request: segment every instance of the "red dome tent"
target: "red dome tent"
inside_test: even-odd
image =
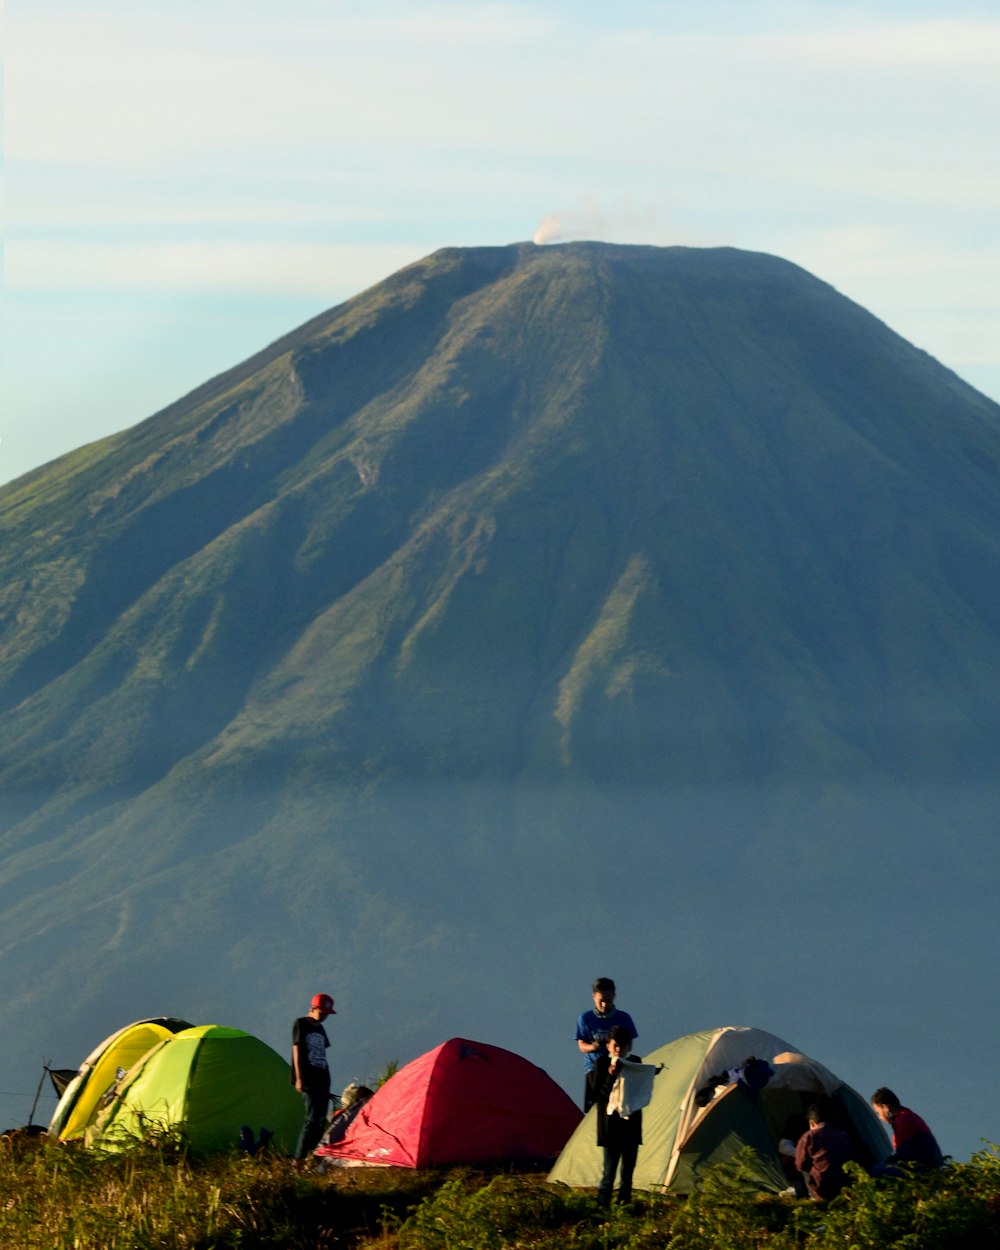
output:
[[[557,1156],[583,1116],[570,1098],[543,1070],[517,1054],[491,1045],[453,1038],[409,1063],[389,1079],[368,1101],[339,1143],[319,1147],[316,1155],[343,1165],[383,1165],[419,1168],[455,1164],[547,1159]]]

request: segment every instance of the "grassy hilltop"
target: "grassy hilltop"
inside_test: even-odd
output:
[[[355,1169],[316,1176],[296,1173],[288,1161],[242,1157],[194,1166],[152,1150],[108,1157],[43,1145],[27,1150],[5,1141],[0,1144],[0,1246],[10,1250],[567,1250],[924,1250],[991,1250],[1000,1245],[1000,1160],[995,1147],[933,1176],[879,1185],[859,1177],[850,1193],[827,1206],[762,1195],[742,1183],[738,1169],[712,1175],[701,1192],[688,1200],[640,1195],[629,1209],[601,1210],[590,1193],[548,1185],[543,1176],[455,1170],[442,1174],[393,1169]]]

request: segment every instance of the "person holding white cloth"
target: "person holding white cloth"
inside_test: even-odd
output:
[[[631,1202],[632,1178],[639,1146],[642,1141],[642,1108],[648,1104],[652,1094],[653,1080],[660,1067],[642,1063],[639,1056],[629,1057],[632,1040],[627,1028],[612,1025],[606,1044],[606,1053],[599,1057],[591,1073],[597,1120],[597,1144],[604,1149],[604,1169],[597,1197],[599,1205],[609,1206],[620,1164],[621,1174],[618,1195],[619,1204]]]

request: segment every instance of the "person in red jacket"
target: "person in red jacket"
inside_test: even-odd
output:
[[[935,1137],[922,1117],[903,1105],[892,1090],[881,1086],[872,1096],[871,1100],[873,1108],[880,1119],[891,1127],[893,1151],[891,1156],[871,1172],[875,1176],[900,1176],[905,1175],[898,1165],[906,1164],[919,1169],[929,1169],[942,1166],[944,1158]]]

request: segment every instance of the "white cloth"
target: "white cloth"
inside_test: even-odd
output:
[[[660,1068],[656,1065],[645,1064],[626,1059],[618,1059],[618,1074],[611,1091],[607,1107],[608,1115],[616,1111],[624,1120],[650,1103],[653,1090],[653,1079]]]

